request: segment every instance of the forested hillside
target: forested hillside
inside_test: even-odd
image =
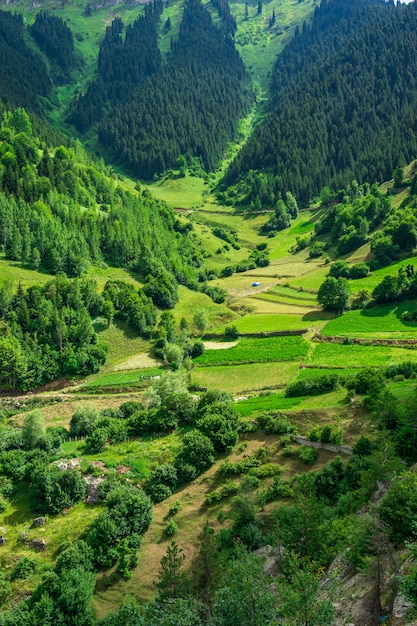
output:
[[[417,611],[417,527],[417,299],[417,3],[397,6],[377,0],[324,0],[309,23],[295,31],[300,15],[309,15],[313,2],[296,0],[228,4],[226,0],[186,0],[185,5],[155,0],[145,5],[47,1],[40,12],[25,3],[25,19],[0,12],[0,216],[0,626],[364,626],[414,624]],[[248,75],[233,43],[240,26],[240,42],[260,57],[256,108],[242,121],[254,98]],[[263,100],[270,41],[287,46],[274,65],[270,106]],[[233,155],[237,155],[216,195],[213,188]],[[240,145],[230,145],[240,122]]]
[[[198,267],[200,260],[172,212],[162,203],[157,201],[147,192],[129,192],[117,183],[103,163],[89,159],[80,144],[51,146],[44,142],[41,148],[28,116],[22,109],[3,114],[1,146],[2,153],[1,164],[0,226],[3,249],[7,258],[30,264],[34,269],[43,268],[52,273],[66,272],[70,276],[81,276],[90,263],[109,262],[117,266],[131,267],[144,277],[152,272],[154,278],[159,272],[171,274],[173,280],[191,284],[196,283],[196,273],[193,267]]]
[[[323,3],[315,10],[314,21],[298,32],[277,60],[273,74],[271,111],[254,132],[247,144],[231,165],[225,179],[225,186],[236,185],[225,194],[239,203],[272,206],[279,197],[289,191],[304,202],[312,198],[326,185],[336,188],[345,186],[354,179],[360,182],[380,182],[389,177],[397,165],[403,165],[415,156],[417,148],[415,113],[417,98],[417,84],[414,69],[417,62],[417,11],[415,2],[407,5],[361,0],[348,3],[337,0]]]
[[[108,29],[99,54],[98,77],[89,87],[86,94],[77,100],[70,118],[83,132],[98,121],[98,140],[108,156],[134,175],[147,179],[175,165],[179,157],[183,156],[190,162],[195,156],[207,170],[214,170],[222,157],[228,141],[235,137],[240,117],[247,111],[251,102],[250,90],[246,73],[229,34],[213,25],[210,15],[199,0],[189,0],[185,6],[178,41],[172,40],[172,50],[166,63],[162,64],[157,42],[157,29],[163,4],[148,5],[144,16],[127,28],[124,41],[122,37],[123,24],[117,19]]]
[[[48,283],[44,290],[33,286],[27,294],[20,287],[17,294],[9,284],[0,285],[0,318],[3,324],[0,342],[0,384],[9,388],[28,390],[65,375],[83,375],[96,371],[105,359],[105,350],[97,344],[97,337],[91,319],[103,316],[110,322],[115,314],[125,320],[141,335],[149,337],[156,323],[156,305],[162,308],[172,308],[178,300],[178,282],[209,293],[221,299],[221,291],[208,287],[198,272],[202,259],[193,242],[191,225],[182,225],[164,203],[157,201],[145,190],[127,191],[101,162],[91,160],[78,143],[55,145],[39,139],[26,112],[21,108],[4,113],[1,121],[0,208],[1,251],[6,259],[20,263],[27,268],[72,277],[84,276],[91,264],[100,265],[106,263],[135,271],[143,279],[143,289],[138,293],[127,285],[115,285],[99,296],[94,281],[74,285],[68,282]]]
[[[0,91],[3,104],[26,107],[31,110],[36,110],[38,114],[42,112],[39,96],[47,97],[52,87],[47,68],[40,54],[30,47],[25,36],[25,28],[22,17],[18,14],[10,14],[0,10]]]

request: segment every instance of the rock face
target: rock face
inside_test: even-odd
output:
[[[94,504],[100,501],[98,491],[99,485],[106,479],[102,477],[95,477],[91,475],[87,475],[83,477],[85,481],[87,486],[86,497],[86,504]]]
[[[37,517],[39,518],[35,518],[32,523],[33,528],[37,528],[44,525],[46,522],[46,518],[44,517]]]

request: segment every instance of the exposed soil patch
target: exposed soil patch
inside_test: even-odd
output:
[[[146,353],[139,353],[141,354],[134,355],[125,360],[114,367],[114,371],[119,371],[150,368],[157,367],[161,365],[159,361]]]
[[[237,345],[238,341],[227,342],[205,341],[204,340],[204,345],[206,349],[214,350],[218,350],[231,348]]]

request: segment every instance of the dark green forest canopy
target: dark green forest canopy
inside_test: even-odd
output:
[[[403,5],[377,1],[357,0],[350,2],[336,0],[323,2],[316,10],[312,24],[299,31],[277,60],[272,81],[273,99],[270,112],[232,164],[225,178],[225,186],[233,184],[244,203],[256,202],[273,205],[279,195],[289,191],[305,202],[327,185],[337,188],[345,187],[351,180],[374,182],[389,178],[397,164],[411,160],[417,152],[416,123],[417,77],[414,71],[417,61],[417,4]],[[237,183],[245,175],[246,182]]]
[[[30,29],[31,34],[39,46],[41,50],[45,52],[51,64],[51,73],[55,83],[60,84],[64,83],[70,80],[70,72],[82,64],[81,56],[76,53],[74,46],[73,34],[65,22],[59,17],[54,15],[50,15],[45,11],[40,11],[36,16],[35,20]]]
[[[0,11],[0,100],[5,104],[25,107],[38,113],[42,112],[39,96],[47,97],[50,92],[52,85],[47,68],[40,54],[30,47],[26,37],[26,30],[21,15]]]
[[[172,50],[167,62],[163,66],[157,43],[157,23],[162,8],[157,3],[152,7],[127,30],[124,42],[121,35],[123,26],[120,20],[115,20],[109,28],[100,51],[98,66],[98,77],[92,84],[85,95],[76,101],[70,118],[82,132],[98,121],[98,137],[109,156],[135,175],[148,178],[174,165],[179,156],[198,157],[206,169],[215,169],[228,143],[235,136],[239,119],[248,109],[251,99],[246,72],[230,36],[213,25],[210,15],[199,0],[189,0],[185,7],[178,40],[172,43]]]

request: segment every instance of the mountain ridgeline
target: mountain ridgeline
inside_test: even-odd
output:
[[[70,118],[81,132],[85,130],[98,123],[98,138],[107,155],[134,175],[146,179],[175,165],[178,157],[185,156],[189,162],[195,156],[207,170],[215,169],[222,157],[228,141],[235,137],[240,117],[249,109],[252,99],[247,74],[229,33],[214,26],[209,13],[199,0],[189,0],[185,6],[178,41],[172,41],[170,54],[164,64],[158,47],[157,36],[162,3],[147,5],[144,15],[127,28],[124,41],[122,37],[123,24],[117,19],[108,29],[99,54],[98,75],[84,95],[75,102]]]
[[[327,185],[336,189],[344,187],[355,178],[359,182],[381,182],[389,178],[396,167],[412,160],[417,153],[416,125],[417,77],[413,70],[417,62],[417,3],[404,5],[372,0],[355,0],[348,3],[343,0],[324,1],[315,11],[313,22],[297,33],[276,61],[272,82],[272,99],[270,111],[230,167],[224,180],[223,199],[256,207],[272,205],[289,191],[305,203]]]

